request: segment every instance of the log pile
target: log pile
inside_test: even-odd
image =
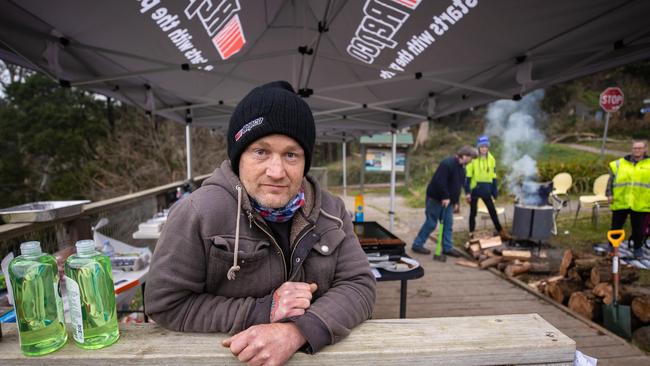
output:
[[[530,286],[558,303],[565,305],[578,314],[595,321],[602,321],[602,306],[613,303],[612,266],[612,259],[608,257],[580,256],[570,250],[564,251],[560,264],[552,268],[542,255],[535,257],[527,250],[512,250],[497,243],[498,237],[483,239],[474,239],[465,244],[466,251],[476,260],[479,269],[496,268],[509,277],[516,277],[526,273],[533,275],[546,275],[528,283]],[[630,306],[633,317],[633,328],[650,327],[650,289],[633,285],[639,278],[637,270],[632,267],[620,264],[619,268],[620,280],[618,304]]]
[[[529,250],[517,250],[505,248],[499,236],[477,239],[472,239],[465,244],[465,249],[478,263],[479,269],[497,268],[508,276],[513,277],[526,273],[547,274],[551,272],[550,267],[546,261],[533,261],[532,255]],[[466,262],[456,264],[464,266],[468,266]]]

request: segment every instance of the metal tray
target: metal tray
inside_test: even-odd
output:
[[[83,205],[90,202],[89,200],[79,200],[75,201],[43,201],[24,204],[0,210],[0,215],[5,223],[43,222],[76,215],[82,212]]]

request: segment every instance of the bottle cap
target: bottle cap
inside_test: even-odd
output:
[[[27,241],[29,242],[25,242],[21,243],[20,247],[21,253],[22,255],[31,256],[36,256],[42,254],[42,252],[41,245],[39,241]]]
[[[86,255],[91,254],[95,252],[95,242],[92,240],[79,240],[81,241],[77,241],[75,245],[77,250],[77,254],[80,255]]]

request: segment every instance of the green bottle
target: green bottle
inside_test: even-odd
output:
[[[13,259],[9,266],[9,273],[15,305],[21,351],[28,356],[39,356],[53,352],[64,346],[67,340],[67,335],[63,313],[63,305],[59,290],[59,278],[56,260],[53,256],[42,252],[40,242],[30,241],[21,244],[21,255]]]
[[[110,258],[95,250],[94,240],[83,240],[76,243],[77,253],[66,260],[65,267],[65,278],[74,338],[76,345],[85,349],[96,349],[108,346],[116,342],[119,337],[119,330],[117,318],[114,288]]]

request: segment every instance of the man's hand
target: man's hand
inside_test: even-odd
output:
[[[273,294],[273,301],[270,314],[270,322],[273,323],[289,317],[299,316],[304,314],[306,309],[310,308],[312,295],[317,289],[317,285],[300,282],[284,282]]]
[[[448,207],[450,203],[450,199],[443,199],[441,202],[442,206],[446,208],[447,207]]]
[[[222,346],[230,348],[230,350],[241,362],[245,362],[249,365],[284,365],[291,357],[306,341],[296,325],[292,323],[274,323],[268,324],[255,325],[227,339],[223,340]]]
[[[471,194],[466,194],[465,198],[467,203],[470,204],[471,204]]]

